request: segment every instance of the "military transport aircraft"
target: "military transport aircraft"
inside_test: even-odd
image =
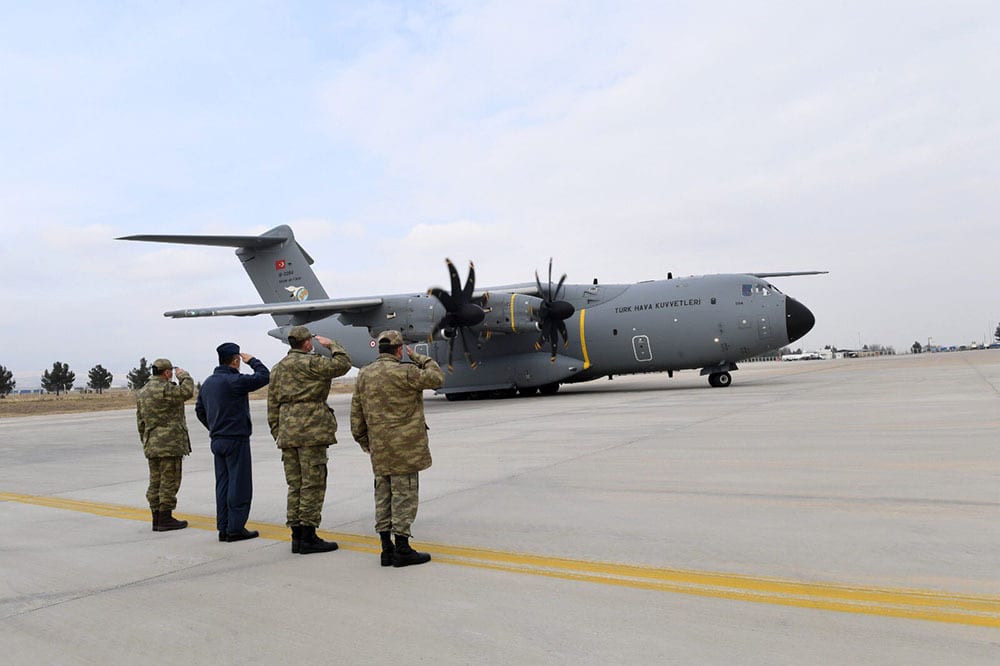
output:
[[[442,392],[450,400],[479,396],[554,394],[562,383],[582,382],[615,375],[700,368],[712,387],[728,387],[737,361],[766,354],[804,336],[816,323],[811,311],[764,280],[769,277],[818,274],[826,271],[721,274],[646,281],[628,284],[567,284],[565,274],[553,285],[551,260],[545,284],[535,272],[535,282],[477,290],[472,263],[464,286],[453,263],[446,259],[451,289],[433,288],[426,292],[353,298],[329,298],[310,266],[314,262],[295,239],[291,228],[283,224],[258,236],[136,235],[118,239],[232,247],[265,303],[166,311],[167,318],[271,314],[278,327],[268,333],[283,342],[290,327],[305,323],[313,333],[335,339],[346,347],[356,367],[371,363],[378,356],[374,336],[384,329],[398,329],[417,352],[428,354],[448,368]]]

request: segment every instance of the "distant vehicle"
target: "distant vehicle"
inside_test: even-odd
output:
[[[806,352],[798,354],[787,354],[781,357],[783,361],[813,360],[823,360],[825,357],[819,352],[811,351],[813,352]]]

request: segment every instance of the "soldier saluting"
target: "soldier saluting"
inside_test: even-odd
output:
[[[175,368],[169,359],[160,358],[153,362],[151,378],[137,393],[137,426],[145,455],[148,461],[150,479],[146,496],[152,512],[152,531],[171,531],[187,527],[188,522],[173,518],[172,511],[176,506],[182,473],[182,457],[191,453],[190,440],[185,418],[184,403],[194,395],[194,383],[189,373],[180,368],[176,368],[177,384],[172,382]]]
[[[292,533],[292,552],[303,554],[334,551],[338,547],[337,543],[324,541],[315,534],[320,524],[327,483],[328,446],[336,443],[335,435],[337,424],[333,411],[327,404],[332,379],[348,372],[352,364],[346,351],[338,342],[316,335],[315,340],[329,350],[330,357],[313,353],[313,336],[305,326],[294,326],[286,338],[291,348],[287,355],[272,368],[268,396],[268,422],[272,436],[281,452],[287,485],[287,523]]]
[[[400,331],[390,330],[378,334],[378,359],[360,370],[352,399],[351,426],[353,437],[370,456],[375,480],[375,497],[376,529],[382,540],[381,565],[400,567],[428,562],[431,558],[429,554],[417,552],[409,544],[410,528],[418,509],[418,473],[432,466],[423,406],[423,390],[441,387],[445,376],[433,358],[405,349],[412,363],[402,363],[403,339]]]

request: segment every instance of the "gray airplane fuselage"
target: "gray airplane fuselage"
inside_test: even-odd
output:
[[[491,299],[486,320],[469,337],[472,368],[465,358],[461,341],[456,341],[452,370],[447,373],[444,392],[501,390],[586,381],[604,376],[700,368],[706,375],[736,369],[735,362],[774,351],[805,334],[814,324],[811,312],[761,278],[741,273],[687,277],[627,284],[565,285],[562,299],[572,304],[576,312],[565,322],[570,338],[552,362],[547,344],[539,351],[534,348],[539,333],[530,321],[511,326],[510,301],[531,298],[499,288]],[[308,323],[313,332],[342,341],[359,368],[376,358],[373,336],[390,327],[402,330],[417,352],[431,355],[444,367],[448,359],[449,341],[438,336],[428,343],[432,325],[445,313],[436,299],[425,294],[382,296],[384,302],[377,312],[336,315]],[[270,332],[273,336],[283,340],[287,325]]]

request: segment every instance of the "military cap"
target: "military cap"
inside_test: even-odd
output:
[[[220,357],[227,357],[239,354],[240,352],[240,347],[235,343],[227,342],[217,346],[217,352]]]
[[[152,370],[153,374],[162,374],[168,369],[173,368],[173,364],[169,359],[159,358],[154,361],[152,365]]]
[[[380,345],[384,344],[385,345],[400,346],[405,343],[401,334],[398,330],[387,330],[379,333],[377,340]]]
[[[307,327],[303,326],[295,326],[290,329],[287,335],[288,342],[293,345],[297,345],[312,337],[312,335]]]

